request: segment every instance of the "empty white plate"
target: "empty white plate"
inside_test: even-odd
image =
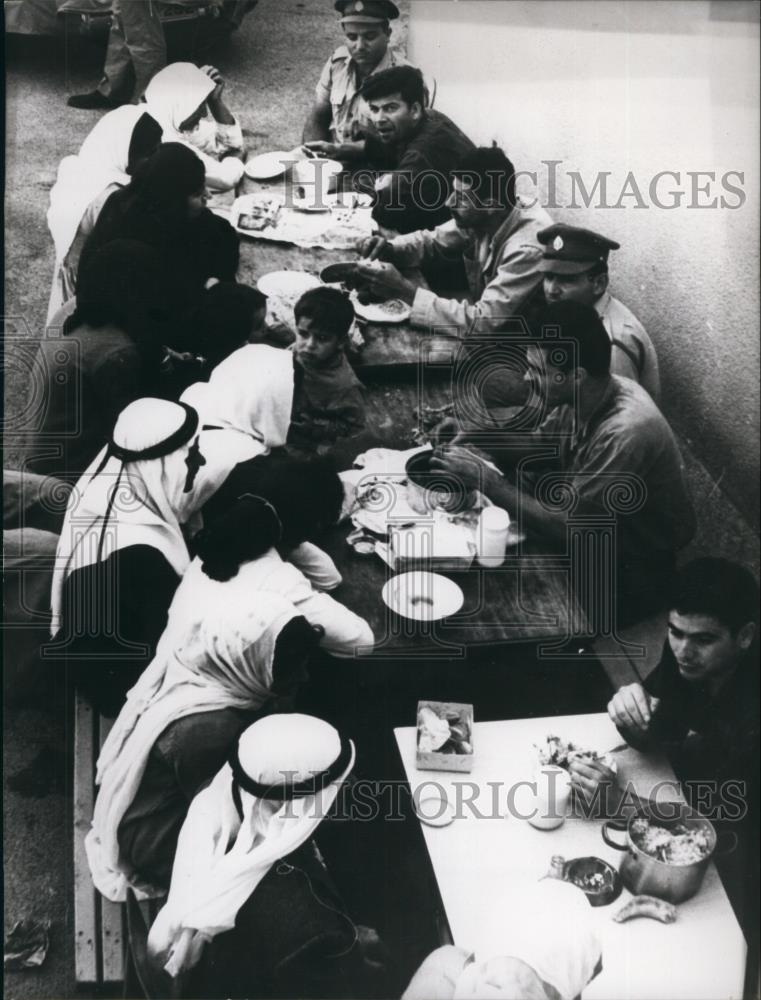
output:
[[[435,827],[442,827],[451,824],[455,818],[455,812],[445,795],[441,794],[432,794],[414,802],[415,813],[422,823]]]
[[[244,171],[249,178],[256,180],[269,180],[283,175],[290,164],[294,162],[294,155],[286,151],[275,151],[255,156],[247,161],[244,166]]]
[[[386,606],[403,617],[418,621],[431,621],[443,619],[457,612],[463,606],[464,596],[459,586],[446,577],[439,574],[422,571],[413,571],[392,577],[384,586],[381,595]]]
[[[269,297],[278,297],[297,298],[306,291],[321,284],[320,279],[308,272],[296,270],[283,270],[268,273],[260,277],[257,281],[257,287],[265,295]]]

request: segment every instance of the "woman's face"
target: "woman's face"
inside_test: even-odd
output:
[[[188,197],[187,203],[188,215],[192,218],[199,216],[206,206],[208,198],[205,187],[202,187],[196,192]]]

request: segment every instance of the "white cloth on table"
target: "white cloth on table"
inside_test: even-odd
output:
[[[233,798],[233,771],[227,763],[208,786],[194,798],[179,837],[167,903],[159,913],[149,933],[148,950],[173,977],[196,964],[206,943],[218,934],[233,928],[238,911],[275,863],[309,840],[329,809],[354,763],[354,749],[351,744],[346,768],[320,792],[288,800],[260,798],[240,787],[241,819]],[[327,722],[305,715],[272,715],[256,722],[239,738],[238,757],[247,776],[265,786],[282,785],[286,773],[294,783],[308,780],[337,762],[343,749],[339,734]]]
[[[215,88],[214,82],[193,63],[177,62],[167,66],[154,76],[145,90],[145,99],[149,112],[163,128],[163,142],[181,142],[196,152],[206,168],[206,184],[210,189],[225,190],[235,187],[243,176],[243,164],[241,160],[228,154],[242,150],[244,146],[242,132],[237,119],[233,124],[225,125],[207,117],[201,121],[214,124],[202,125],[191,131],[182,130],[181,125],[205,103]]]

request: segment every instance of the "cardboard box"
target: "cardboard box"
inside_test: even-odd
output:
[[[473,706],[469,704],[419,701],[417,712],[417,741],[416,764],[419,770],[440,770],[462,772],[472,771],[474,757],[473,746]],[[449,724],[450,734],[444,743],[440,743],[444,729],[443,723]],[[431,742],[431,729],[435,729],[432,742],[439,744],[438,749],[431,749],[426,745]]]

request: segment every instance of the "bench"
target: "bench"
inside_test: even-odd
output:
[[[125,954],[128,938],[125,906],[105,899],[93,886],[83,840],[90,828],[95,798],[95,778],[97,757],[114,721],[99,715],[82,695],[76,693],[74,709],[74,782],[73,807],[74,839],[73,851],[74,873],[75,971],[76,985],[112,989],[123,982],[125,969]],[[159,905],[154,901],[145,901],[138,904],[149,926]]]

